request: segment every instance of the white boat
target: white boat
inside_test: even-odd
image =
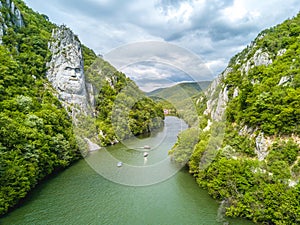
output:
[[[144,157],[146,157],[150,154],[148,152],[144,152]]]
[[[122,167],[123,165],[123,163],[122,162],[118,162],[117,165],[117,167]]]
[[[151,147],[147,145],[146,146],[145,144],[144,149],[151,149]]]

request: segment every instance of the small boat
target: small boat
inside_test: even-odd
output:
[[[148,152],[144,152],[144,157],[146,157],[150,154]]]
[[[151,149],[151,147],[147,145],[146,146],[145,144],[144,149]]]
[[[123,163],[122,162],[118,162],[117,165],[117,167],[122,167],[123,165]]]

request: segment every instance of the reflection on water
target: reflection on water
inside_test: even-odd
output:
[[[199,188],[195,181],[185,168],[181,169],[175,175],[164,181],[150,186],[142,187],[121,185],[110,181],[101,176],[92,169],[84,159],[77,163],[63,172],[44,182],[33,191],[21,207],[0,220],[0,224],[16,224],[20,225],[35,224],[121,224],[128,225],[153,224],[180,225],[184,224],[207,225],[222,225],[224,221],[218,222],[218,212],[219,204],[208,196],[207,192]],[[166,128],[149,138],[144,139],[137,143],[131,140],[127,143],[105,149],[115,161],[102,162],[109,164],[113,162],[111,166],[120,174],[126,169],[126,165],[142,168],[156,165],[162,163],[172,168],[166,168],[172,170],[173,165],[169,163],[167,152],[170,146],[174,144],[176,140],[169,137],[165,134],[179,129],[173,129],[171,125],[166,124]],[[135,149],[146,144],[151,145],[148,158],[143,158],[143,151]],[[230,224],[239,225],[253,224],[244,220],[227,220]],[[168,121],[179,125],[180,120],[170,117]],[[137,175],[128,171],[122,174],[128,178]],[[117,161],[124,161],[124,166],[117,168]],[[166,172],[159,169],[151,172],[163,174]],[[157,141],[166,146],[165,148],[160,148]],[[100,156],[102,149],[95,156]]]
[[[147,165],[148,158],[146,157],[144,157],[144,165]]]

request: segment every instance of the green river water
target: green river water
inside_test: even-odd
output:
[[[0,224],[16,224],[20,225],[47,224],[82,224],[141,225],[145,224],[154,225],[213,225],[232,224],[241,225],[254,224],[246,220],[230,219],[222,220],[219,211],[219,203],[208,196],[205,190],[200,189],[192,177],[185,168],[180,169],[171,162],[167,155],[168,150],[173,146],[180,130],[186,129],[186,125],[176,117],[167,117],[164,129],[148,138],[130,140],[122,144],[117,145],[91,153],[85,160],[81,160],[62,172],[41,183],[17,209],[0,219]],[[152,146],[146,161],[143,156],[144,145]],[[119,168],[116,166],[119,161],[123,161],[123,166]]]

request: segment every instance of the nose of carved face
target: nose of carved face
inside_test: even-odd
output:
[[[66,67],[64,73],[65,71],[65,75],[68,76],[70,76],[70,80],[73,81],[79,81],[81,77],[81,72],[80,68],[76,68]]]
[[[77,77],[76,74],[75,70],[72,70],[70,73],[72,78],[76,78]]]

